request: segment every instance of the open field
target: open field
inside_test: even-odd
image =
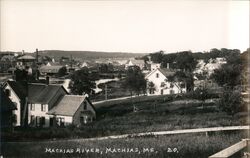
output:
[[[163,136],[156,137],[152,136],[132,138],[120,139],[92,140],[66,140],[50,141],[28,142],[23,142],[3,143],[2,148],[2,154],[6,157],[75,157],[108,157],[113,158],[120,157],[141,158],[148,157],[161,158],[165,157],[172,158],[181,158],[185,157],[200,158],[206,158],[211,155],[239,141],[247,135],[242,132],[236,131],[238,132],[220,132],[207,136],[204,134],[186,134]],[[87,150],[79,152],[78,148],[82,150],[83,149],[92,149],[97,152],[90,152],[86,154]],[[121,152],[122,148],[127,150],[125,152]],[[70,153],[61,153],[67,151],[67,148]],[[120,152],[117,151],[120,149]]]
[[[23,129],[17,129],[12,133],[3,133],[2,135],[5,141],[16,141],[39,140],[58,138],[85,138],[100,137],[112,135],[116,135],[137,133],[148,132],[165,131],[185,129],[189,129],[211,127],[236,126],[247,125],[247,113],[239,113],[233,116],[232,116],[220,111],[216,102],[208,102],[209,100],[202,104],[202,102],[198,100],[188,99],[182,100],[184,99],[173,98],[173,96],[151,96],[149,97],[143,96],[131,99],[119,100],[96,104],[97,118],[94,122],[83,126],[79,128],[72,126],[64,128],[46,128],[41,129],[37,128]],[[134,113],[134,105],[138,109]]]

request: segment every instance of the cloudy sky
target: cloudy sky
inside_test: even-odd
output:
[[[55,49],[60,50],[79,50],[132,52],[141,53],[147,53],[162,50],[169,52],[173,52],[185,50],[200,51],[206,51],[212,48],[235,48],[244,51],[249,47],[249,1],[245,0],[238,1],[222,0],[217,1],[199,0],[143,0],[135,1],[129,0],[111,1],[57,0],[46,1],[38,0],[0,0],[0,7],[1,12],[0,19],[1,21],[0,34],[1,39],[0,44],[1,51],[19,51],[24,50],[28,52],[33,52],[37,48],[41,50]]]

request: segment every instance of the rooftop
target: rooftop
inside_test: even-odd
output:
[[[85,100],[85,96],[69,95],[65,95],[59,102],[57,105],[58,106],[53,107],[48,113],[49,114],[56,115],[73,116],[77,110],[80,106],[83,101]]]

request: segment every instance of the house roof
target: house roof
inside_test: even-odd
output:
[[[35,60],[35,58],[33,56],[29,55],[25,54],[27,55],[24,55],[20,57],[16,58],[19,60]]]
[[[49,110],[48,114],[56,115],[73,116],[77,110],[80,106],[83,101],[84,101],[86,97],[85,96],[71,95],[65,95],[59,102],[57,105],[50,110]]]
[[[55,96],[59,89],[63,88],[62,87],[61,85],[53,85],[37,84],[29,84],[28,97],[28,101],[31,103],[38,103],[45,104],[49,103],[51,99]]]
[[[159,68],[159,71],[166,77],[174,75],[175,71],[171,70],[172,69],[163,68]]]
[[[130,62],[135,65],[140,64],[144,64],[144,60],[139,60],[131,59],[127,61],[126,64],[130,64]]]
[[[40,66],[40,71],[43,72],[58,73],[56,72],[60,71],[58,70],[64,66],[58,65],[53,65],[49,66],[45,65],[41,67]]]
[[[20,82],[12,81],[8,80],[10,81],[7,81],[7,83],[12,89],[16,94],[19,99],[23,99],[25,98],[27,94],[25,86],[25,83],[24,82]]]
[[[146,76],[145,78],[147,78],[157,71],[159,71],[166,77],[168,77],[174,75],[175,71],[171,69],[163,68],[158,68],[152,71],[147,75]]]
[[[37,83],[29,83],[28,86],[28,92],[24,82],[8,81],[7,82],[19,98],[20,99],[24,99],[27,95],[28,97],[28,101],[31,103],[38,103],[45,104],[49,103],[51,99],[55,96],[59,89],[63,88],[66,91],[61,85],[49,85]]]

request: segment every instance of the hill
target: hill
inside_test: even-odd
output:
[[[147,55],[146,53],[135,53],[117,52],[110,52],[92,51],[73,51],[55,50],[39,50],[39,55],[44,56],[48,56],[57,59],[61,58],[62,56],[67,57],[73,56],[73,58],[84,59],[92,59],[109,58],[130,58],[141,57]],[[14,54],[14,53],[21,54],[21,52],[14,52],[7,51],[3,52],[0,52],[1,55]]]
[[[129,58],[140,57],[145,55],[147,54],[139,53],[133,53],[115,52],[108,52],[90,51],[72,51],[54,50],[42,50],[44,51],[39,51],[40,55],[48,56],[56,58],[59,58],[63,56],[68,57],[71,55],[75,58],[90,59],[107,58]]]

